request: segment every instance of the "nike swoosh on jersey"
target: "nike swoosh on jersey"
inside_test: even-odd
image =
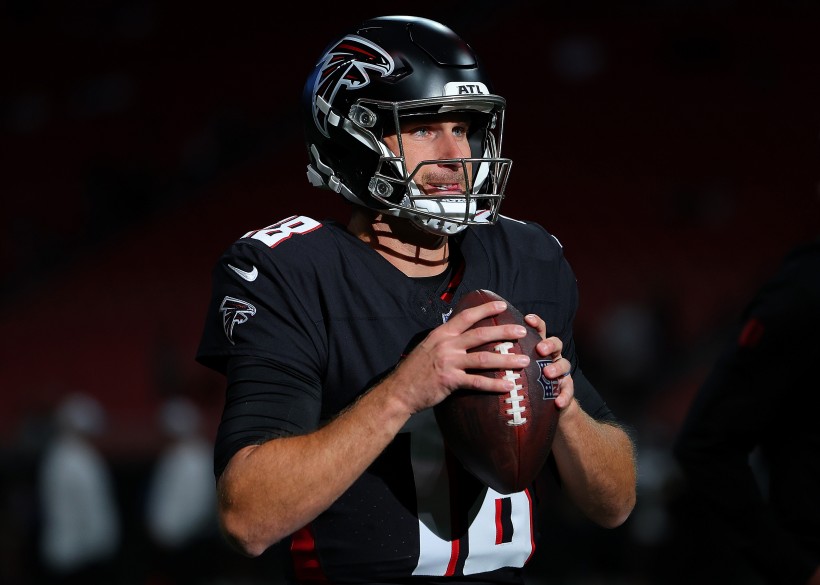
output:
[[[250,271],[246,271],[229,264],[227,266],[231,269],[242,278],[249,282],[253,282],[257,278],[258,274],[258,269],[254,266]]]

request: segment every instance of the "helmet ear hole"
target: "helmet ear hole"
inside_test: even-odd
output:
[[[362,128],[371,129],[375,127],[379,119],[377,115],[373,110],[358,104],[354,104],[350,109],[349,118],[352,122],[362,127]]]

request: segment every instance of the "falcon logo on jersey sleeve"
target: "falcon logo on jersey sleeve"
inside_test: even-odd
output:
[[[256,309],[253,305],[245,301],[228,296],[223,299],[219,309],[222,314],[223,326],[226,335],[231,344],[235,344],[233,336],[235,326],[245,323],[251,317],[255,315]]]
[[[394,70],[394,62],[390,55],[377,45],[361,37],[349,35],[343,38],[325,54],[321,63],[321,70],[315,81],[313,93],[332,107],[335,98],[340,89],[355,90],[367,86],[370,82],[370,71],[377,72],[383,76],[389,75]],[[328,120],[326,111],[321,110],[317,99],[313,99],[313,114],[315,123],[325,136],[329,136],[327,129]]]

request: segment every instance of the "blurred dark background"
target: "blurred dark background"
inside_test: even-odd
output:
[[[183,399],[195,409],[202,440],[212,440],[222,403],[222,381],[192,360],[210,291],[210,268],[230,242],[249,230],[297,213],[320,219],[347,213],[337,196],[308,186],[297,104],[305,77],[327,41],[364,18],[392,12],[429,16],[450,25],[477,50],[509,105],[503,153],[515,160],[503,213],[540,222],[561,240],[578,278],[582,301],[576,329],[583,367],[639,440],[639,505],[626,525],[612,532],[593,528],[558,504],[543,529],[548,539],[529,572],[534,583],[708,583],[709,567],[692,560],[698,541],[679,525],[679,476],[668,451],[688,404],[742,306],[789,248],[820,233],[818,138],[820,130],[820,4],[812,0],[759,2],[690,0],[453,2],[422,0],[400,7],[367,1],[351,4],[231,3],[143,0],[56,1],[10,0],[0,6],[0,44],[4,58],[0,111],[1,195],[0,362],[0,582],[10,585],[48,582],[41,555],[41,461],[55,430],[52,416],[69,395],[91,396],[104,414],[91,440],[111,472],[122,535],[99,583],[258,583],[276,562],[270,554],[252,561],[230,553],[210,528],[179,554],[154,542],[145,523],[150,480],[171,440],[161,414],[170,400]],[[188,580],[167,568],[170,563],[187,569]]]

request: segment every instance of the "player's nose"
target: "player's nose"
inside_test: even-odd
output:
[[[468,142],[455,136],[448,132],[444,134],[437,144],[438,150],[437,154],[439,159],[457,159],[470,157],[470,151]],[[458,166],[458,163],[453,163],[446,166]]]

